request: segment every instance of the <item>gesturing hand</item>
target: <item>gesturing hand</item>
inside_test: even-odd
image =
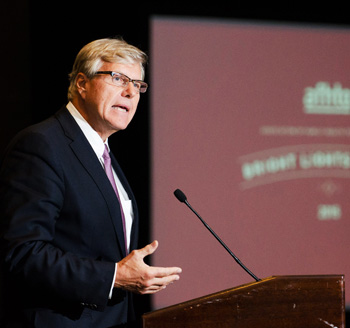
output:
[[[181,268],[175,267],[152,267],[144,263],[144,257],[154,253],[158,246],[158,241],[153,241],[152,243],[141,249],[132,251],[132,252],[118,263],[116,276],[115,278],[114,287],[123,289],[140,294],[150,294],[155,293],[165,288],[169,284],[179,279],[179,275],[178,274],[182,272]]]

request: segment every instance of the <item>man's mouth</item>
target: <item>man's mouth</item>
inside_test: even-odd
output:
[[[118,105],[111,106],[115,109],[117,109],[117,110],[125,113],[129,111],[129,109],[125,106],[119,105]]]

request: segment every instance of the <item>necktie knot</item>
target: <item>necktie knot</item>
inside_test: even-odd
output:
[[[105,145],[104,154],[103,152],[102,158],[103,158],[105,163],[111,160],[110,157],[107,145]]]

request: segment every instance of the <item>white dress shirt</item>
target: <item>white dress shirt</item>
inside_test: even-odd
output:
[[[105,148],[105,143],[109,150],[108,139],[104,142],[97,132],[95,131],[83,117],[71,102],[67,103],[67,108],[79,126],[93,149],[101,164],[104,168],[104,161],[102,156]],[[113,168],[113,173],[114,177],[117,187],[122,208],[124,213],[126,229],[127,242],[128,252],[130,247],[130,237],[132,224],[134,215],[131,201],[128,196],[128,195],[115,172]],[[114,276],[110,296],[111,297],[115,276]],[[117,263],[116,265],[115,274],[117,269]]]

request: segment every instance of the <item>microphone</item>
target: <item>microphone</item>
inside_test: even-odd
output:
[[[204,225],[219,242],[234,259],[247,273],[257,281],[261,280],[250,271],[235,255],[221,239],[201,217],[192,207],[187,200],[186,196],[180,189],[176,189],[174,192],[175,197],[181,202],[186,204],[191,210],[200,220]]]

